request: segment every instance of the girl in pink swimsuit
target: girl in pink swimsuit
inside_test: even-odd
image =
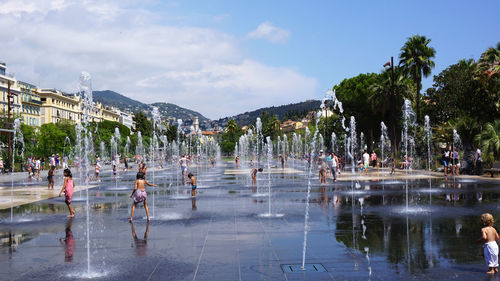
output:
[[[134,189],[130,197],[133,198],[133,203],[131,212],[131,216],[128,222],[132,222],[133,220],[135,209],[137,204],[142,203],[144,204],[145,209],[147,217],[147,220],[150,221],[149,210],[148,211],[147,200],[147,194],[145,188],[146,185],[151,186],[156,186],[158,185],[151,184],[145,180],[145,176],[143,172],[138,172],[136,178]]]
[[[70,214],[68,217],[74,217],[75,213],[75,212],[71,205],[71,202],[74,190],[74,183],[72,179],[72,174],[70,170],[65,168],[64,172],[64,176],[65,176],[64,180],[64,184],[59,194],[59,198],[61,196],[63,191],[65,192],[65,203],[67,204]]]

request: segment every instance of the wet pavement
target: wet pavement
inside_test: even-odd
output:
[[[318,183],[317,172],[312,172],[309,228],[306,259],[310,271],[301,271],[304,230],[304,217],[308,176],[301,165],[289,163],[289,170],[258,173],[258,185],[252,188],[249,173],[239,173],[232,162],[219,162],[215,168],[204,166],[190,168],[198,179],[198,194],[196,198],[189,197],[190,187],[183,184],[177,168],[155,171],[154,182],[160,186],[148,189],[148,203],[152,220],[147,223],[142,205],[136,209],[134,223],[128,223],[131,207],[131,194],[135,172],[121,172],[115,181],[107,170],[98,186],[88,190],[90,221],[87,231],[86,204],[87,190],[75,192],[73,205],[76,211],[75,219],[66,218],[68,212],[63,198],[53,198],[15,207],[10,221],[11,209],[0,211],[0,280],[75,280],[84,279],[107,280],[402,280],[497,280],[497,276],[486,277],[481,245],[476,243],[480,233],[479,217],[484,211],[499,217],[500,183],[483,178],[460,178],[404,179],[399,176],[392,178],[383,171],[379,177],[361,178],[322,185]],[[30,188],[16,181],[14,190]],[[406,187],[408,187],[408,209],[406,209]],[[270,210],[279,216],[265,216]],[[270,184],[272,193],[270,200],[267,192]],[[148,172],[148,180],[153,181],[152,172]],[[0,200],[11,200],[3,195]]]

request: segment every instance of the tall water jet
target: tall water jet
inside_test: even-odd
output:
[[[381,122],[381,130],[380,141],[381,159],[382,161],[380,162],[383,163],[384,163],[385,159],[384,157],[385,147],[388,145],[389,141],[387,130],[387,128],[384,122]],[[383,167],[383,165],[382,163],[382,167]]]
[[[258,117],[257,116],[256,123],[256,149],[257,163],[261,164],[260,163],[260,156],[262,152],[261,150],[262,146],[263,139],[262,128],[262,123],[260,118]]]
[[[120,157],[120,149],[122,144],[120,131],[118,127],[115,127],[114,134],[116,144],[116,148],[114,152],[114,157],[116,165],[117,173],[119,169]]]
[[[408,212],[408,173],[409,165],[408,150],[409,140],[410,138],[408,134],[409,129],[411,129],[415,124],[415,113],[412,108],[411,106],[411,102],[409,100],[405,100],[402,111],[403,113],[403,136],[405,152],[405,159],[406,163],[405,167],[406,183],[406,212]]]
[[[101,140],[100,143],[100,150],[101,158],[104,162],[105,160],[105,156],[106,152],[105,154],[106,149],[104,141]]]
[[[130,152],[129,150],[130,150],[131,141],[129,136],[128,135],[126,139],[125,152],[125,156],[128,157]]]
[[[139,162],[138,160],[139,164],[142,160],[144,153],[143,143],[141,131],[138,131],[137,134],[137,138],[136,153],[136,157],[137,155]]]
[[[349,133],[348,146],[351,150],[348,152],[350,159],[351,157],[351,163],[352,165],[351,170],[352,174],[355,174],[355,170],[356,162],[355,157],[356,159],[357,138],[356,131],[356,124],[355,117],[351,116],[350,120]]]
[[[337,138],[335,132],[332,132],[331,137],[331,151],[334,153],[336,153],[336,148]]]
[[[430,119],[428,115],[425,115],[424,120],[424,130],[426,138],[427,146],[428,169],[428,173],[430,176],[431,168],[431,162],[432,156],[431,154],[430,143],[432,135],[432,133],[430,125]]]
[[[116,136],[111,136],[110,142],[111,150],[111,156],[112,164],[116,164],[116,161],[115,156],[117,153],[117,143],[115,137]]]
[[[362,131],[360,134],[360,143],[359,147],[360,155],[363,155],[365,148],[365,139],[364,134]]]
[[[305,215],[304,230],[303,251],[302,262],[302,267],[301,265],[302,270],[305,270],[305,263],[307,244],[307,237],[309,225],[308,223],[309,217],[309,205],[311,189],[311,185],[312,169],[313,165],[309,165],[308,182],[306,201]],[[312,142],[312,147],[309,153],[312,163],[313,154],[314,156],[316,148],[315,146],[316,142],[316,138],[318,134],[318,124],[321,116],[321,112],[318,112],[317,114],[315,131],[314,134]]]
[[[452,150],[456,149],[457,151],[461,148],[462,144],[461,139],[459,134],[458,134],[456,129],[453,129],[453,146]]]
[[[271,200],[271,160],[273,156],[273,145],[269,135],[266,137],[267,149],[267,158],[268,178],[268,213],[264,215],[271,217],[276,216],[272,213]]]
[[[153,200],[153,210],[152,215],[153,213],[153,219],[155,216],[155,185],[154,187],[155,181],[155,158],[158,148],[158,139],[156,133],[157,126],[159,126],[160,120],[160,115],[159,111],[157,107],[153,107],[152,111],[153,127],[153,137],[151,141],[150,151],[151,157],[152,180],[153,186],[152,185]]]
[[[80,92],[84,101],[84,114],[83,118],[84,142],[84,152],[82,161],[84,165],[85,170],[86,188],[86,226],[87,266],[87,273],[89,277],[91,275],[90,258],[90,219],[89,196],[88,191],[89,187],[89,183],[88,178],[90,166],[89,159],[89,155],[91,147],[90,143],[93,139],[92,140],[91,132],[88,130],[89,126],[89,115],[93,108],[92,86],[90,74],[86,72],[82,72],[80,76]]]
[[[22,143],[23,147],[24,146],[24,142],[23,135],[21,129],[21,125],[20,118],[19,120],[18,118],[14,120],[13,129],[13,139],[12,148],[11,179],[11,214],[10,218],[11,224],[13,221],[13,210],[14,206],[13,202],[14,192],[14,177],[13,179],[15,168],[16,144]],[[24,154],[23,156],[24,147],[22,148],[21,157],[22,161],[24,161]]]

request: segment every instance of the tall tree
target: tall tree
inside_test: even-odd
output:
[[[380,126],[380,122],[385,118],[378,112],[374,111],[370,101],[373,91],[369,88],[379,81],[379,74],[373,73],[369,73],[367,74],[360,74],[354,77],[345,79],[333,88],[336,92],[336,96],[342,103],[344,111],[344,115],[346,118],[345,125],[349,127],[349,120],[350,116],[355,116],[358,135],[362,132],[365,134],[369,150],[376,139],[378,139],[378,129]],[[342,132],[336,131],[337,136],[344,133]]]
[[[479,64],[481,68],[483,68],[484,71],[488,71],[489,73],[494,72],[500,72],[500,42],[498,42],[495,49],[494,47],[489,47],[481,56],[479,60]]]
[[[145,113],[139,111],[134,115],[133,119],[136,123],[136,125],[135,132],[136,132],[140,131],[143,136],[153,137],[152,136],[153,126],[151,121],[149,121]]]
[[[427,77],[431,74],[431,70],[435,65],[434,61],[431,59],[435,57],[435,49],[429,46],[431,40],[426,38],[425,36],[413,35],[414,36],[408,38],[408,39],[402,48],[399,57],[400,60],[399,65],[403,67],[403,69],[408,76],[413,79],[413,80],[416,85],[417,89],[415,101],[416,106],[417,122],[421,122],[420,113],[420,93],[422,77]]]
[[[491,157],[494,159],[498,159],[500,156],[500,119],[498,119],[486,125],[484,130],[475,137],[475,141],[482,147],[483,151],[487,156],[487,159]]]
[[[404,99],[412,97],[410,87],[411,80],[404,76],[400,67],[394,67],[394,74],[390,71],[385,71],[380,74],[377,81],[368,88],[374,93],[369,98],[374,112],[380,114],[385,120],[389,119],[390,123],[389,123],[391,143],[393,148],[393,152],[396,152],[397,144],[398,132],[397,134],[398,119],[401,115],[401,110]]]
[[[238,125],[233,119],[230,119],[227,124],[226,129],[222,136],[222,151],[228,154],[233,152],[235,147],[235,144],[238,142],[239,138],[243,133],[242,129]]]

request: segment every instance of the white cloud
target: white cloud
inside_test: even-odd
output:
[[[0,3],[0,14],[11,14],[17,17],[21,16],[21,14],[25,13],[30,14],[36,12],[47,12],[53,10],[59,10],[65,8],[65,0],[44,0],[36,1],[14,0],[7,0]]]
[[[260,24],[257,29],[249,33],[247,37],[251,39],[264,39],[269,41],[273,43],[285,43],[290,36],[290,31],[275,26],[267,21]]]
[[[112,2],[86,1],[84,5],[79,2],[50,2],[62,4],[37,6],[33,9],[25,8],[23,12],[0,15],[1,60],[7,63],[8,71],[16,73],[17,78],[40,86],[75,91],[80,71],[85,70],[92,74],[94,90],[110,89],[146,103],[159,102],[171,102],[200,112],[211,118],[223,117],[266,106],[282,104],[304,100],[314,95],[316,90],[316,79],[304,76],[294,68],[270,66],[265,63],[248,59],[240,50],[238,37],[212,29],[184,26],[160,25],[155,22],[159,15],[146,9],[126,9]]]

